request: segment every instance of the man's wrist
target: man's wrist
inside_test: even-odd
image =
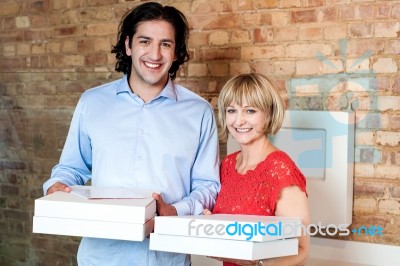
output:
[[[175,206],[171,205],[172,208],[175,213],[176,217],[178,214]]]

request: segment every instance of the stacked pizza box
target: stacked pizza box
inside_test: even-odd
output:
[[[114,196],[119,192],[115,190],[102,190],[102,195],[108,198],[83,196],[82,192],[88,192],[81,189],[74,190],[70,193],[58,191],[35,200],[33,223],[33,232],[36,233],[62,235],[125,240],[136,241],[141,241],[149,235],[153,230],[154,222],[154,218],[156,214],[156,203],[154,199],[150,197],[140,197],[123,195],[121,198],[110,198],[110,191]],[[90,189],[90,187],[85,187],[85,189]]]
[[[248,260],[255,260],[294,255],[298,254],[298,237],[301,235],[302,229],[301,219],[296,218],[268,216],[216,214],[214,215],[182,216],[161,216],[155,217],[154,233],[150,234],[150,249],[154,250],[216,257]]]

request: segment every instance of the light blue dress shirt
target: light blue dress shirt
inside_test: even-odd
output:
[[[174,83],[170,80],[159,96],[147,103],[131,91],[126,77],[86,91],[82,94],[74,113],[65,145],[59,163],[53,168],[50,179],[43,184],[44,192],[57,181],[69,185],[84,185],[90,178],[93,186],[134,188],[139,190],[160,192],[165,202],[172,205],[176,208],[178,215],[190,215],[201,214],[204,208],[212,209],[220,187],[219,178],[219,154],[217,128],[212,107],[207,101],[185,88]],[[114,265],[118,266],[131,265],[190,265],[190,257],[183,254],[149,251],[149,239],[139,242],[89,238],[83,238],[78,251],[78,265]]]

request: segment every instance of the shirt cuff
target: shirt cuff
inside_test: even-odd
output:
[[[175,203],[171,205],[174,206],[177,212],[178,217],[179,216],[184,215],[192,215],[190,208],[188,203],[184,201],[180,201]]]

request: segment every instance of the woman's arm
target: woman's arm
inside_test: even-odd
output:
[[[277,205],[275,213],[276,216],[295,217],[299,217],[306,229],[310,222],[309,214],[308,199],[305,192],[301,191],[298,186],[290,186],[282,189]],[[263,265],[273,266],[274,265],[305,265],[307,261],[309,253],[310,241],[310,236],[306,232],[302,232],[302,235],[299,239],[299,246],[298,255],[282,257],[267,259],[263,261]]]
[[[296,186],[290,186],[282,189],[276,207],[275,216],[294,217],[299,217],[306,228],[309,224],[309,215],[308,200],[306,194]],[[297,255],[272,258],[263,260],[263,266],[267,265],[268,266],[282,265],[284,266],[305,265],[308,258],[310,242],[310,237],[302,231],[302,235],[299,239],[299,247]],[[222,261],[231,262],[241,266],[252,265],[257,265],[258,261],[239,260],[235,259],[220,258],[212,257],[215,259]],[[210,214],[208,211],[203,214]]]

